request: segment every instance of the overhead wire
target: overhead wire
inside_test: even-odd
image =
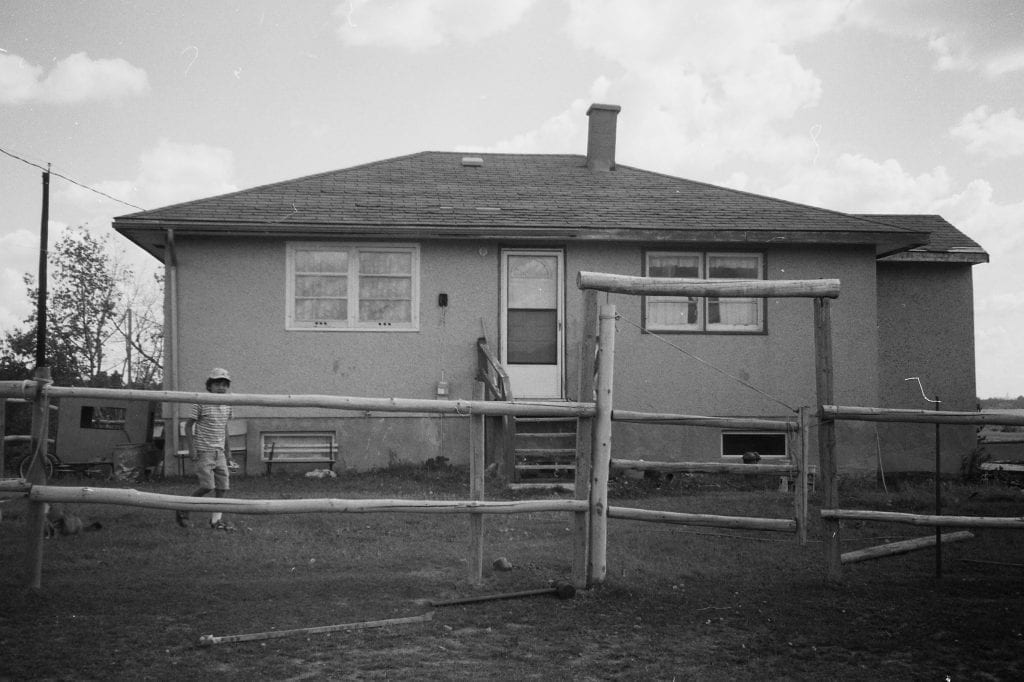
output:
[[[798,414],[799,410],[747,381],[733,375],[672,342],[662,336],[623,316],[618,313],[617,318],[648,334],[694,360],[732,380],[750,389],[793,412]]]
[[[0,147],[0,153],[28,165],[39,169],[63,180],[108,199],[143,212],[146,209],[108,194],[60,173],[53,171],[49,168],[28,160],[9,151]]]

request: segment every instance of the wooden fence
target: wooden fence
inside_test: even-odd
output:
[[[598,336],[584,335],[580,358],[596,357],[597,371],[592,373],[586,362],[581,361],[580,396],[595,395],[596,403],[592,433],[591,473],[589,478],[590,522],[587,584],[602,583],[606,574],[607,517],[698,525],[725,525],[775,531],[796,532],[801,541],[806,540],[807,461],[808,413],[801,408],[797,425],[778,421],[619,412],[612,409],[612,385],[616,314],[614,305],[602,305],[598,314],[597,292],[639,296],[646,295],[738,297],[797,297],[813,299],[813,315],[817,404],[832,403],[833,389],[830,300],[839,296],[840,282],[834,279],[808,280],[768,280],[716,281],[669,278],[638,277],[585,271],[577,274],[577,285],[584,293],[584,329],[591,328],[589,320],[599,319]],[[797,475],[794,519],[766,519],[704,515],[688,515],[608,507],[607,497],[608,470],[611,466],[611,423],[617,416],[621,421],[745,428],[756,422],[756,428],[800,433],[800,454],[794,463],[782,465],[756,465],[773,472]],[[835,451],[826,447],[828,440],[834,441],[834,429],[829,421],[819,427],[819,452],[829,452],[832,458],[822,457],[820,470],[826,502],[831,502],[837,492]],[[709,463],[648,463],[635,460],[615,460],[621,466],[686,471],[705,470],[754,473],[749,464]],[[583,487],[577,475],[577,495]]]
[[[949,516],[941,514],[941,490],[937,450],[935,475],[936,495],[936,513],[931,515],[865,510],[839,509],[837,495],[820,510],[821,518],[834,530],[824,535],[827,577],[832,583],[842,580],[842,566],[847,563],[889,556],[928,547],[935,547],[936,569],[937,577],[942,575],[942,543],[971,538],[970,533],[942,534],[941,528],[1001,528],[1024,529],[1024,517],[989,517]],[[1024,426],[1024,416],[998,413],[926,410],[831,405],[826,403],[820,407],[823,418],[829,421],[846,420],[935,424],[937,429],[941,424],[960,425],[993,425]],[[934,536],[883,545],[845,554],[841,553],[841,520],[853,520],[897,523],[935,527]],[[834,451],[835,439],[829,445]]]

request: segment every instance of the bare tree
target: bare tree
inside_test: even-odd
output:
[[[50,285],[47,306],[47,356],[54,381],[62,385],[121,386],[130,364],[134,385],[152,387],[159,384],[162,360],[162,317],[158,303],[160,277],[140,284],[133,271],[114,255],[107,236],[97,237],[81,226],[66,231],[50,253]],[[36,315],[34,311],[26,321],[26,326],[8,333],[0,344],[0,372],[8,378],[31,371],[36,333]],[[25,275],[29,298],[35,303],[38,299],[38,290],[31,275]],[[133,322],[130,335],[127,322],[130,318]]]

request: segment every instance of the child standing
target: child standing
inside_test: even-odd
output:
[[[212,490],[218,498],[224,497],[229,489],[229,471],[226,455],[229,450],[227,425],[231,415],[230,405],[195,404],[186,422],[185,435],[190,459],[194,462],[199,486],[191,496],[204,496]],[[222,394],[229,392],[231,379],[226,369],[213,368],[206,381],[207,392]],[[230,531],[235,527],[223,520],[221,512],[213,512],[209,523],[212,529]],[[191,527],[188,511],[177,511],[176,516],[177,523],[183,527]]]

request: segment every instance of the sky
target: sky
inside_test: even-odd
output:
[[[939,214],[987,249],[992,262],[974,267],[977,384],[979,398],[1024,395],[1024,141],[1024,3],[1014,0],[314,0],[177,0],[4,0],[0,5],[0,244],[0,334],[22,324],[31,310],[21,278],[38,264],[42,167],[51,167],[49,230],[51,246],[70,225],[107,236],[138,273],[160,265],[109,227],[113,216],[422,151],[586,153],[587,106],[595,102],[620,105],[616,160],[626,165],[845,212]]]

